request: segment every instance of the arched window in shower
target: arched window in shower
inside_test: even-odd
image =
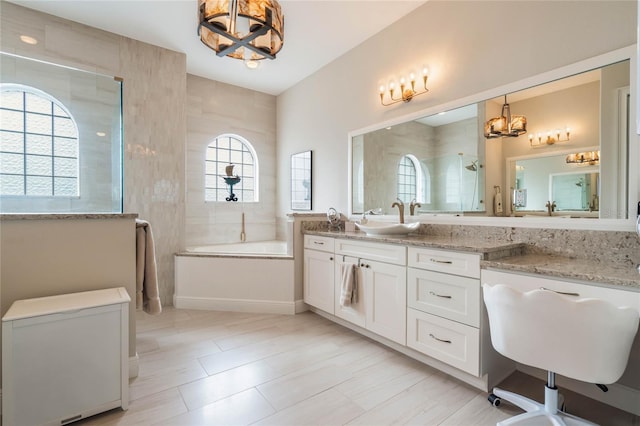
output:
[[[415,199],[417,201],[421,203],[430,203],[430,177],[428,169],[422,166],[419,160],[414,155],[408,154],[401,158],[398,166],[397,177],[397,191],[398,197],[404,202],[408,203]]]
[[[206,148],[205,167],[205,201],[224,201],[229,195],[229,187],[222,178],[226,175],[226,169],[230,164],[234,165],[232,175],[240,177],[240,182],[234,186],[234,192],[240,202],[259,202],[259,172],[258,159],[254,149],[250,143],[239,135],[231,134],[224,134],[215,138]]]
[[[2,117],[0,128],[0,195],[4,196],[47,197],[79,197],[79,163],[78,130],[75,120],[63,104],[43,91],[27,86],[15,84],[2,84],[0,88],[0,113]]]

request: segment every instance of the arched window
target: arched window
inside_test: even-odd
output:
[[[0,89],[0,196],[40,196],[73,197],[79,196],[79,147],[77,126],[73,118],[65,107],[53,97],[41,91],[31,87],[13,84],[1,84]]]
[[[205,165],[205,201],[224,201],[229,195],[229,187],[222,178],[226,175],[226,166],[234,164],[233,173],[242,179],[234,186],[233,191],[239,201],[244,202],[259,202],[258,160],[255,151],[249,142],[240,136],[232,134],[224,134],[219,136],[207,146]]]
[[[430,182],[425,182],[423,170],[419,161],[415,156],[410,154],[402,157],[399,163],[397,176],[398,188],[397,192],[398,196],[403,202],[408,203],[415,199],[417,202],[430,202],[430,197],[428,185]],[[428,183],[426,188],[425,183]]]

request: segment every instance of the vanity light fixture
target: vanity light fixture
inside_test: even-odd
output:
[[[559,142],[566,142],[570,141],[571,131],[570,127],[566,127],[562,133],[560,129],[554,129],[556,130],[546,132],[546,137],[539,131],[535,137],[533,133],[528,135],[529,141],[531,148],[538,148],[543,147],[548,145],[552,145]],[[564,132],[564,138],[561,136]]]
[[[566,158],[566,164],[589,165],[596,165],[600,163],[600,151],[589,151],[587,152],[582,152],[573,154],[569,154]]]
[[[503,137],[517,137],[527,132],[526,131],[527,121],[525,116],[521,115],[512,115],[510,111],[510,106],[507,102],[507,97],[505,94],[500,117],[496,117],[489,120],[485,123],[485,129],[484,136],[488,139]]]
[[[395,81],[390,81],[387,89],[383,84],[379,88],[380,103],[384,106],[389,106],[401,102],[410,102],[415,97],[428,92],[427,85],[429,70],[425,67],[422,71],[422,89],[416,89],[416,78],[414,73],[410,73],[409,78],[409,83],[410,87],[407,86],[406,81],[404,77],[400,78],[399,82],[400,88],[399,92],[401,96],[395,97],[394,96],[396,89],[396,85]],[[389,101],[385,102],[385,93],[388,91],[389,97]]]
[[[280,5],[277,0],[198,0],[198,7],[199,18],[198,33],[201,40],[205,45],[214,50],[219,57],[227,56],[232,58],[244,60],[249,68],[256,68],[254,62],[267,58],[274,59],[283,46],[284,38],[284,18]]]

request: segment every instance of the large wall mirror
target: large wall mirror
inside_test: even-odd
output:
[[[390,205],[397,197],[406,203],[415,200],[419,205],[415,212],[419,219],[436,216],[470,216],[474,217],[511,216],[523,222],[532,217],[543,218],[558,217],[586,222],[601,219],[629,220],[631,207],[637,196],[638,174],[630,160],[639,151],[629,140],[635,129],[630,109],[632,56],[636,47],[629,47],[515,84],[479,95],[474,103],[462,100],[459,107],[453,103],[441,108],[430,108],[424,117],[416,116],[350,134],[350,214],[360,214],[370,211],[393,215]],[[526,117],[526,131],[516,136],[486,138],[485,123],[493,117],[500,117],[505,103],[509,104],[511,115]]]

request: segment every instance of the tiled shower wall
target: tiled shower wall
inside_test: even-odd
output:
[[[184,224],[184,172],[186,117],[186,59],[185,55],[45,14],[2,1],[1,6],[1,49],[7,52],[99,73],[123,78],[124,162],[124,211],[138,214],[151,223],[155,239],[160,293],[163,304],[171,304],[174,286],[174,269],[173,254],[183,246]],[[28,45],[18,40],[21,34],[27,34],[38,39],[38,45]]]
[[[274,240],[276,233],[275,206],[276,202],[276,97],[266,94],[206,79],[188,74],[187,81],[188,100],[187,105],[186,197],[186,228],[185,243],[187,247],[219,243],[240,242],[241,216],[245,213],[245,229],[247,241]],[[237,134],[250,142],[257,154],[259,165],[259,201],[254,203],[244,202],[204,202],[205,157],[207,145],[218,136],[227,133]]]

